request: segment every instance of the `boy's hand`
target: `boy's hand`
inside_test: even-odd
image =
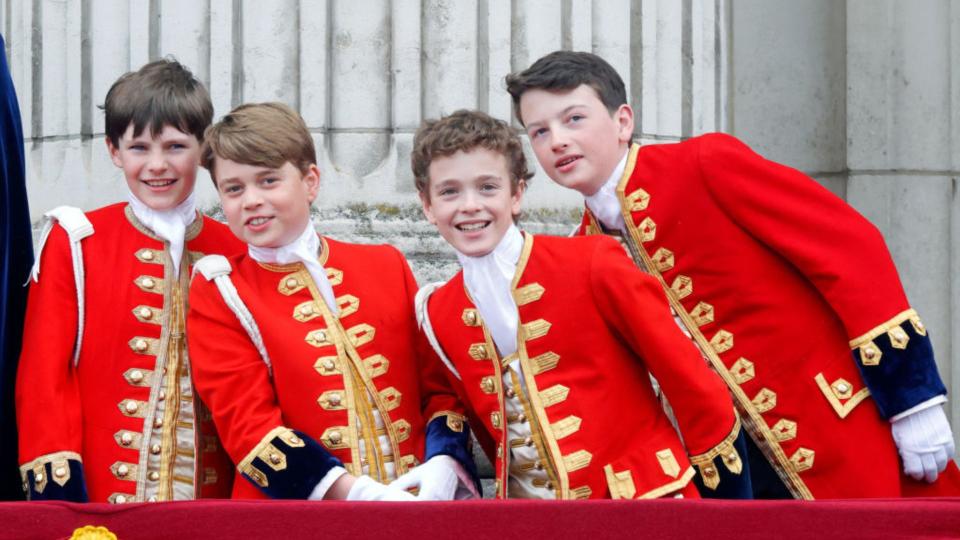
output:
[[[456,460],[446,455],[438,455],[411,470],[391,483],[390,486],[403,490],[419,486],[418,500],[449,500],[479,497],[467,474]]]
[[[925,480],[929,483],[934,482],[950,460],[955,456],[955,445],[949,424],[941,407],[938,405],[918,411],[893,422],[891,426],[893,437],[903,461],[904,473],[916,480]]]

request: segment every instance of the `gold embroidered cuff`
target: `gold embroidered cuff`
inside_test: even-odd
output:
[[[704,485],[710,489],[716,489],[720,481],[720,475],[713,460],[718,457],[722,457],[723,465],[733,474],[741,474],[743,465],[741,457],[733,445],[741,431],[740,417],[736,415],[733,430],[717,445],[706,452],[689,457],[690,461],[700,472]]]
[[[891,334],[896,331],[904,321],[909,320],[917,333],[922,336],[926,336],[926,328],[920,319],[916,311],[912,308],[902,312],[885,322],[849,342],[851,349],[862,348],[881,335],[890,333],[892,342],[896,348],[901,348],[906,347],[906,341],[899,334],[895,336]],[[896,347],[896,343],[902,343],[903,347]]]
[[[283,470],[286,466],[286,455],[272,444],[277,437],[290,447],[302,447],[306,444],[290,429],[284,426],[278,426],[267,433],[255,447],[240,462],[237,467],[240,472],[247,475],[262,487],[268,487],[267,475],[253,465],[253,460],[259,458],[276,471]]]

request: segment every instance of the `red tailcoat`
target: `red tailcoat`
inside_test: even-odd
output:
[[[293,429],[318,442],[356,475],[366,467],[372,478],[389,481],[382,458],[372,453],[378,446],[376,431],[370,428],[374,408],[380,412],[391,447],[398,476],[424,459],[425,429],[430,420],[446,415],[447,426],[462,432],[462,411],[454,393],[448,389],[445,373],[417,328],[412,302],[418,287],[403,256],[393,247],[349,244],[323,238],[320,262],[325,267],[339,307],[339,316],[332,315],[308,271],[300,262],[286,265],[260,264],[246,255],[232,257],[230,279],[256,323],[271,364],[269,368],[234,313],[225,303],[216,284],[197,275],[191,289],[191,309],[188,322],[196,388],[212,412],[226,449],[243,474],[266,489],[268,483],[290,485],[297,480],[278,476],[253,461],[266,450],[279,455],[277,435]],[[251,483],[237,479],[233,497],[265,497]],[[284,461],[292,465],[276,473],[298,470],[297,457],[288,452]],[[357,417],[367,427],[358,430]],[[281,490],[276,496],[289,496]]]
[[[901,495],[901,469],[887,418],[946,391],[937,374],[925,326],[909,305],[880,232],[851,207],[800,172],[766,160],[729,135],[712,134],[675,144],[632,147],[617,193],[629,234],[627,240],[640,264],[660,281],[671,303],[734,395],[746,428],[794,495],[801,498],[892,497]],[[600,228],[588,210],[579,233],[599,234]],[[953,463],[947,477],[957,473]]]
[[[704,363],[700,354],[674,323],[658,282],[638,271],[614,240],[601,237],[563,238],[527,235],[511,288],[518,310],[517,354],[525,379],[524,408],[531,413],[533,437],[557,498],[654,498],[685,488],[695,473],[690,461],[707,463],[720,452],[727,456],[740,425],[722,382]],[[429,298],[428,313],[440,345],[460,375],[469,407],[496,445],[495,458],[498,497],[505,497],[504,483],[509,469],[503,400],[502,361],[477,310],[468,296],[461,271]],[[678,438],[651,386],[650,374],[655,375],[672,406],[687,448]],[[739,460],[734,453],[728,466],[739,469]]]
[[[168,246],[140,223],[125,203],[108,206],[86,214],[95,232],[82,240],[85,312],[81,350],[76,368],[72,363],[78,328],[78,301],[68,236],[60,226],[53,227],[42,253],[39,281],[31,284],[16,392],[21,470],[32,498],[45,498],[40,486],[55,490],[53,483],[70,483],[69,460],[82,461],[82,473],[91,502],[121,502],[227,496],[233,473],[219,446],[209,415],[192,395],[190,368],[183,336],[185,303],[191,263],[208,253],[238,253],[243,247],[225,226],[205,217],[188,226],[179,282],[174,276]]]

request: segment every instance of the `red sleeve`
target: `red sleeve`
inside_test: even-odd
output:
[[[215,283],[197,275],[192,284],[190,292],[190,308],[187,320],[188,344],[196,392],[210,410],[225,448],[235,463],[239,463],[273,430],[283,425],[281,414],[266,364],[234,313],[225,303]]]
[[[38,282],[31,281],[25,318],[23,342],[16,382],[16,408],[19,437],[19,463],[24,464],[44,456],[59,452],[82,453],[82,413],[77,374],[72,363],[78,328],[77,294],[70,246],[67,234],[60,226],[54,226],[40,255],[41,271]]]
[[[894,264],[882,236],[876,227],[844,201],[799,171],[764,159],[738,140],[727,135],[711,135],[701,139],[699,160],[702,181],[713,198],[732,220],[756,239],[783,257],[813,284],[842,321],[851,340],[892,318],[909,307]]]
[[[405,290],[416,347],[415,353],[418,364],[417,368],[419,375],[421,398],[421,410],[425,423],[436,417],[449,412],[454,413],[462,417],[464,410],[455,391],[451,386],[447,376],[447,369],[435,352],[426,337],[416,326],[415,307],[415,296],[418,289],[418,285],[406,260],[400,252],[396,251],[399,263],[403,270]]]
[[[736,416],[733,403],[723,382],[708,366],[695,346],[682,332],[673,319],[664,292],[656,279],[638,270],[614,239],[600,236],[591,261],[590,280],[595,302],[600,306],[606,321],[642,359],[672,405],[685,444],[690,454],[701,454],[715,447],[729,437],[736,424]]]

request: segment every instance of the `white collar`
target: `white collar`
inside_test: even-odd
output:
[[[158,210],[150,208],[127,187],[127,198],[131,209],[139,221],[159,237],[168,242],[170,247],[170,254],[174,269],[174,276],[179,275],[180,263],[183,254],[186,228],[197,218],[195,193],[191,192],[184,200],[172,209],[164,210]]]
[[[259,262],[266,263],[287,264],[298,262],[303,263],[313,279],[330,311],[335,315],[339,314],[333,290],[325,271],[318,258],[321,242],[314,225],[313,220],[309,219],[303,231],[295,240],[283,246],[273,248],[248,245],[248,253],[250,257]]]
[[[626,152],[607,180],[595,194],[585,197],[585,203],[595,217],[608,229],[625,230],[625,224],[622,214],[620,202],[617,197],[616,190],[625,170],[630,148]]]
[[[524,243],[523,235],[515,225],[511,225],[493,251],[480,257],[467,256],[458,251],[457,255],[463,269],[465,285],[493,339],[502,357],[508,356],[517,350],[516,335],[519,317],[516,305],[511,293],[511,287]]]

